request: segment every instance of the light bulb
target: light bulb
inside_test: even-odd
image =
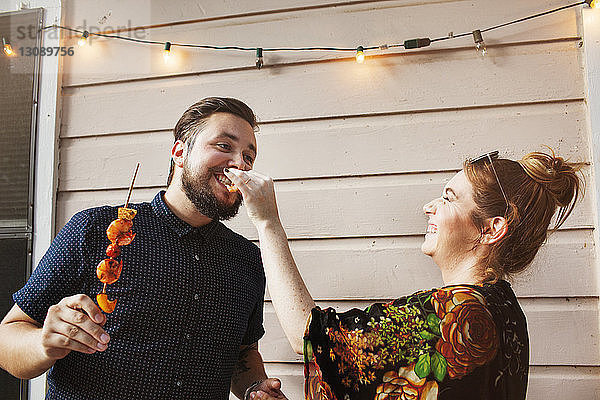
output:
[[[256,51],[256,65],[257,69],[261,69],[263,65],[263,49],[261,48],[257,48]]]
[[[356,55],[356,59],[357,63],[361,64],[364,63],[365,59],[364,49],[362,46],[358,46],[357,48]]]
[[[81,47],[87,44],[87,40],[89,36],[89,32],[86,30],[85,30],[82,35],[79,39],[78,41],[78,45]]]
[[[15,53],[10,44],[4,44],[4,49],[3,47],[4,52],[7,56],[11,56],[15,55]]]
[[[8,56],[10,57],[16,55],[16,54],[12,48],[8,40],[3,37],[2,39],[3,49],[4,53]]]
[[[487,55],[487,48],[482,36],[482,34],[480,30],[474,30],[473,33],[474,40],[477,52],[483,56]]]
[[[169,63],[168,62],[170,58],[171,46],[171,42],[166,42],[165,45],[163,52],[163,58],[165,63]]]

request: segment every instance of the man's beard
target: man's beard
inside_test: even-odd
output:
[[[182,178],[182,187],[187,197],[194,205],[198,212],[214,220],[229,220],[237,214],[243,198],[239,192],[236,193],[236,201],[231,205],[226,205],[219,201],[213,192],[210,187],[210,180],[215,173],[222,173],[222,168],[211,172],[210,168],[205,174],[195,174],[188,168],[187,159],[184,163]]]

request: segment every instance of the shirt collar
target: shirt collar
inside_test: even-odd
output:
[[[206,225],[198,227],[194,227],[190,225],[176,216],[167,205],[164,200],[165,191],[163,190],[155,195],[151,203],[154,213],[163,220],[165,224],[175,232],[180,238],[189,234],[199,235],[204,238],[208,237],[209,234],[213,232],[215,227],[218,225],[218,221],[213,220]]]

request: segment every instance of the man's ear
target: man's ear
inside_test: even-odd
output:
[[[171,151],[171,157],[174,163],[177,167],[183,168],[184,162],[188,147],[183,141],[177,140],[173,145]]]
[[[485,244],[492,244],[497,242],[505,236],[508,228],[506,218],[498,216],[496,217],[490,218],[485,221],[485,225],[482,237],[480,243]]]

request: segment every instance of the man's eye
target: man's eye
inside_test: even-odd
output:
[[[217,146],[226,150],[230,150],[231,148],[231,146],[229,144],[225,143],[218,143]]]
[[[246,163],[249,163],[247,164],[252,165],[254,160],[252,157],[248,156],[246,156],[245,159]]]

